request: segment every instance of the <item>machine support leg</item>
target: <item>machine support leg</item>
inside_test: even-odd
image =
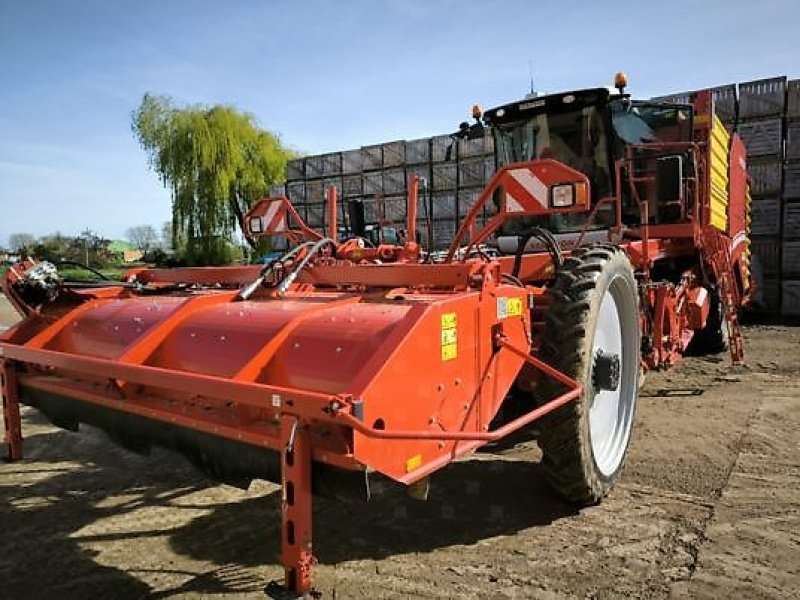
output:
[[[283,587],[273,582],[267,588],[267,594],[274,598],[315,598],[320,596],[313,590],[311,573],[313,565],[316,561],[312,552],[312,481],[311,477],[312,461],[311,435],[308,427],[292,416],[283,416],[281,424],[282,453],[281,548],[280,560],[285,570],[285,578]]]
[[[22,459],[22,433],[16,374],[7,361],[0,361],[0,396],[2,396],[2,403],[5,439],[7,450],[7,457],[10,462]]]

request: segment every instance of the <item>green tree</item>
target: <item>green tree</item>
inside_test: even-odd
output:
[[[223,105],[176,107],[170,97],[145,94],[139,107],[133,114],[132,129],[147,153],[150,164],[172,193],[172,244],[189,264],[223,264],[232,258],[232,236],[252,203],[265,194],[269,186],[284,180],[287,162],[293,154],[283,147],[277,135],[259,128],[253,115]],[[253,239],[247,239],[248,245],[261,251],[266,250]]]
[[[36,259],[58,263],[65,260],[95,267],[102,267],[114,263],[114,257],[108,248],[110,241],[87,229],[77,237],[63,235],[59,232],[44,236],[32,247],[30,253]]]

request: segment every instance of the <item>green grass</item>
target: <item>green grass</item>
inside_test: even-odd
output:
[[[87,270],[76,267],[64,267],[58,269],[59,275],[64,279],[70,281],[80,281],[91,282],[99,279],[95,274]],[[97,270],[108,278],[119,282],[127,269],[115,268],[102,268]]]

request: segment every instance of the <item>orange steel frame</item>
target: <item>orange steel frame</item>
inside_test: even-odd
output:
[[[498,357],[512,357],[540,376],[553,378],[562,384],[565,392],[493,431],[487,430],[492,415],[484,415],[483,427],[467,427],[461,430],[387,429],[367,424],[360,416],[360,399],[348,394],[318,392],[257,382],[256,377],[287,336],[315,311],[300,312],[231,378],[148,365],[156,349],[188,318],[206,308],[234,303],[236,291],[218,290],[186,298],[165,319],[127,346],[117,359],[105,359],[47,348],[71,323],[109,299],[131,297],[135,294],[122,286],[76,293],[86,301],[50,315],[31,310],[9,285],[21,276],[14,270],[6,277],[5,288],[13,303],[29,317],[0,336],[0,380],[8,457],[13,461],[22,458],[22,437],[19,407],[20,387],[68,396],[79,401],[280,452],[281,459],[282,509],[281,560],[285,570],[284,585],[272,584],[268,592],[276,596],[287,592],[299,597],[315,596],[312,585],[311,478],[313,462],[325,462],[344,469],[358,469],[362,466],[352,453],[352,439],[357,434],[371,440],[426,440],[455,442],[452,452],[432,460],[403,481],[409,484],[481,444],[502,438],[580,396],[583,386],[535,357],[540,322],[522,321],[530,334],[524,345],[497,329],[485,332]],[[724,280],[736,259],[730,238],[708,232],[708,179],[703,157],[708,148],[700,141],[672,149],[691,149],[699,161],[697,173],[688,181],[695,201],[686,223],[650,226],[646,202],[636,199],[641,209],[641,227],[624,231],[621,220],[624,172],[631,190],[637,189],[628,166],[633,159],[632,151],[615,165],[616,195],[599,201],[616,206],[616,224],[609,231],[609,240],[625,250],[642,280],[643,311],[652,311],[655,346],[642,360],[646,369],[672,364],[684,349],[689,325],[685,308],[689,291],[707,282],[706,268]],[[537,161],[504,168],[493,177],[460,228],[444,264],[419,264],[415,236],[418,181],[414,180],[408,200],[407,246],[385,250],[396,262],[372,265],[369,253],[359,255],[344,245],[313,263],[292,284],[293,297],[312,297],[332,288],[325,307],[360,302],[379,290],[446,297],[477,290],[483,303],[499,289],[500,273],[512,271],[514,256],[503,256],[489,262],[454,258],[462,242],[469,238],[468,248],[483,241],[510,216],[503,210],[480,230],[475,225],[480,210],[503,184],[509,168],[536,168]],[[225,289],[245,285],[259,276],[260,266],[220,268],[141,269],[129,272],[129,280],[156,288],[176,283],[221,284]],[[533,302],[531,315],[546,308],[545,286],[553,277],[553,261],[547,253],[526,253],[521,257],[519,276]],[[681,285],[671,290],[650,280],[651,267],[665,259],[698,255],[698,268],[686,273]],[[329,194],[329,236],[336,239],[336,192]],[[287,210],[302,224],[294,239],[320,239],[319,233],[309,233],[290,204]],[[333,433],[326,441],[312,435],[319,426]],[[149,392],[150,388],[170,391],[180,401]],[[745,290],[733,290],[737,303],[742,301]],[[395,334],[398,340],[411,332],[401,328]],[[596,214],[597,206],[587,218],[587,228]],[[241,419],[238,411],[259,418]],[[237,400],[235,409],[230,408],[230,398]]]
[[[357,399],[345,394],[322,394],[299,389],[260,384],[253,381],[255,369],[243,368],[240,377],[231,379],[154,367],[144,364],[157,345],[188,315],[206,305],[231,303],[234,293],[224,292],[188,299],[169,317],[125,350],[121,358],[110,360],[78,355],[43,348],[83,312],[91,310],[98,300],[88,300],[50,324],[24,344],[8,343],[14,339],[16,327],[6,332],[0,340],[4,416],[9,460],[22,459],[22,441],[18,395],[19,387],[69,396],[79,401],[274,450],[281,452],[282,513],[281,560],[285,569],[284,585],[271,584],[270,593],[278,595],[285,589],[300,597],[314,595],[310,571],[315,560],[312,549],[311,474],[313,461],[323,461],[349,470],[360,467],[350,453],[337,453],[338,447],[312,443],[312,428],[324,424],[349,429],[373,440],[428,440],[484,443],[501,438],[580,396],[582,386],[529,354],[529,348],[518,348],[499,332],[494,341],[500,351],[515,355],[534,368],[566,385],[565,393],[496,430],[431,431],[427,430],[384,430],[368,425],[355,416]],[[226,398],[235,398],[238,407],[269,412],[255,424],[234,423],[222,408]],[[476,266],[445,265],[430,267],[442,275],[429,282],[452,284],[451,270],[461,275],[458,287],[467,287],[469,278],[477,274]],[[140,386],[153,387],[204,399],[204,404],[195,408],[137,391]],[[463,448],[417,471],[416,479],[449,462],[467,449]],[[417,265],[396,265],[396,282],[413,279]],[[262,365],[267,359],[262,353],[253,360]],[[107,381],[105,388],[99,387],[97,381]],[[356,301],[355,296],[337,302]]]

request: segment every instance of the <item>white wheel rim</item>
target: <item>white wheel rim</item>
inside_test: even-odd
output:
[[[599,471],[605,476],[611,476],[618,470],[624,458],[630,435],[637,392],[638,363],[639,359],[638,316],[627,280],[617,275],[612,281],[602,298],[598,312],[592,347],[590,376],[593,372],[594,358],[599,352],[619,357],[620,365],[619,384],[615,390],[595,390],[590,378],[589,393],[594,395],[589,414],[589,431],[594,461]]]

